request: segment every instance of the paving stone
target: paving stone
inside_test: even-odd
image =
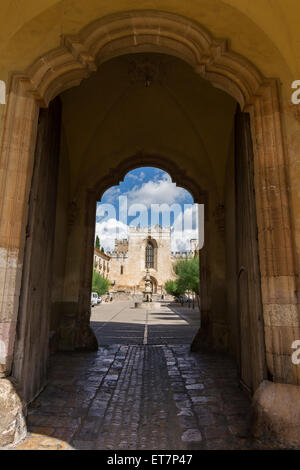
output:
[[[194,384],[187,384],[186,387],[187,390],[202,390],[204,389],[204,385],[202,384],[196,383],[192,383]]]
[[[191,399],[193,403],[197,404],[201,404],[214,403],[216,402],[216,398],[212,396],[191,396]]]
[[[192,411],[190,410],[192,409],[184,409],[180,410],[177,414],[177,416],[192,416],[194,415]]]
[[[142,449],[161,450],[208,449],[251,449],[262,448],[261,444],[253,441],[248,434],[250,404],[245,394],[239,389],[235,363],[221,354],[191,353],[189,342],[193,332],[188,326],[168,329],[162,321],[161,327],[156,330],[152,328],[148,345],[143,345],[134,329],[127,327],[123,331],[117,327],[118,322],[104,326],[94,321],[93,325],[101,346],[97,352],[92,354],[76,353],[60,353],[52,357],[48,385],[34,403],[29,407],[27,422],[31,434],[18,448],[29,449],[136,450]],[[104,343],[104,333],[111,343]],[[143,339],[144,327],[141,323],[141,334]],[[118,345],[116,335],[122,340]],[[176,333],[176,328],[183,333]]]
[[[197,429],[187,429],[189,430],[185,431],[181,438],[183,442],[188,442],[186,443],[195,442],[200,442],[202,441],[202,437],[201,432]]]

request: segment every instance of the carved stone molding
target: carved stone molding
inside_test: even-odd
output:
[[[22,75],[21,79],[27,83],[29,92],[37,99],[41,106],[45,106],[59,93],[78,84],[96,70],[99,64],[121,54],[140,52],[160,52],[179,57],[188,63],[204,78],[233,96],[240,104],[242,108],[257,93],[264,80],[256,67],[244,58],[231,50],[227,40],[214,38],[208,31],[197,23],[172,13],[145,10],[125,12],[101,18],[84,28],[76,35],[62,36],[60,47],[50,51],[35,61]],[[13,74],[13,80],[18,79],[18,74]]]

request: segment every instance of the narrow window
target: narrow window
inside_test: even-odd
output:
[[[151,242],[149,241],[147,242],[146,251],[146,258],[145,260],[146,268],[154,268],[154,248]]]
[[[123,265],[121,265],[120,270],[120,274],[123,275]]]

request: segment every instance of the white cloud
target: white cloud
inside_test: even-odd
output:
[[[163,181],[167,181],[172,182],[172,180],[171,176],[167,173],[165,173],[167,172],[163,173],[162,178]]]
[[[172,181],[171,176],[167,173],[161,170],[157,169],[156,169],[153,177],[152,180],[157,182],[158,181],[163,180]]]
[[[115,243],[115,239],[121,239],[128,238],[128,226],[125,224],[115,219],[111,218],[102,222],[96,222],[96,235],[99,235],[101,247],[103,247],[105,251],[113,251]]]
[[[128,178],[142,182],[143,181],[145,177],[145,173],[142,171],[141,170],[139,174],[137,174],[129,173],[127,176]]]
[[[128,178],[136,180],[139,178],[138,175],[131,173],[127,175]]]
[[[128,209],[134,204],[144,204],[148,209],[153,204],[166,204],[170,206],[174,204],[183,203],[190,194],[184,188],[178,187],[173,183],[169,174],[158,171],[153,180],[147,182],[141,185],[139,184],[146,175],[142,170],[139,174],[129,174],[128,176],[138,183],[132,189],[125,193],[121,193],[119,187],[115,187],[111,188],[105,193],[107,202],[116,202],[116,198],[121,195],[128,197]],[[198,232],[196,212],[196,205],[189,204],[185,209],[184,225],[182,212],[175,217],[171,232],[171,247],[172,251],[186,251],[190,250],[190,239],[198,239]],[[116,213],[112,212],[108,214],[108,220],[96,223],[96,234],[99,236],[101,245],[107,251],[112,251],[114,247],[115,238],[121,239],[128,238],[129,229],[128,225],[116,219]],[[97,215],[101,215],[98,210]],[[126,218],[121,220],[126,221]]]
[[[184,212],[185,213],[181,212],[174,222],[173,227],[171,234],[171,243],[172,251],[190,251],[190,240],[194,239],[198,239],[198,226],[197,211],[197,207],[194,203],[194,205],[185,208]]]
[[[196,206],[187,208],[185,212],[185,220],[189,221],[187,224],[182,226],[182,213],[177,217],[175,227],[172,225],[171,236],[171,249],[173,252],[182,251],[190,251],[190,239],[198,239],[198,228],[193,216],[193,224],[191,220],[192,215],[195,214]],[[101,246],[106,251],[113,251],[115,244],[115,239],[123,239],[128,238],[129,230],[129,226],[113,218],[109,218],[111,219],[96,223],[96,233],[99,237]]]
[[[116,199],[120,194],[120,187],[116,186],[110,188],[106,191],[105,191],[102,197],[102,198],[105,197],[106,202],[110,203],[114,203]]]
[[[194,229],[196,230],[186,230],[182,232],[176,232],[174,231],[171,235],[171,250],[174,252],[190,251],[190,241],[193,239],[198,239],[198,230]]]
[[[169,175],[165,174],[164,179],[156,181],[149,181],[145,183],[140,187],[136,186],[131,190],[123,194],[128,196],[128,204],[137,203],[144,204],[149,207],[153,204],[163,204],[161,203],[171,204],[185,200],[189,193],[185,189],[176,186],[176,184],[171,181]]]

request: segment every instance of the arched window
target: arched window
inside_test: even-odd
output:
[[[151,242],[152,241],[148,241],[146,247],[146,253],[145,262],[146,268],[154,268],[154,248]]]

